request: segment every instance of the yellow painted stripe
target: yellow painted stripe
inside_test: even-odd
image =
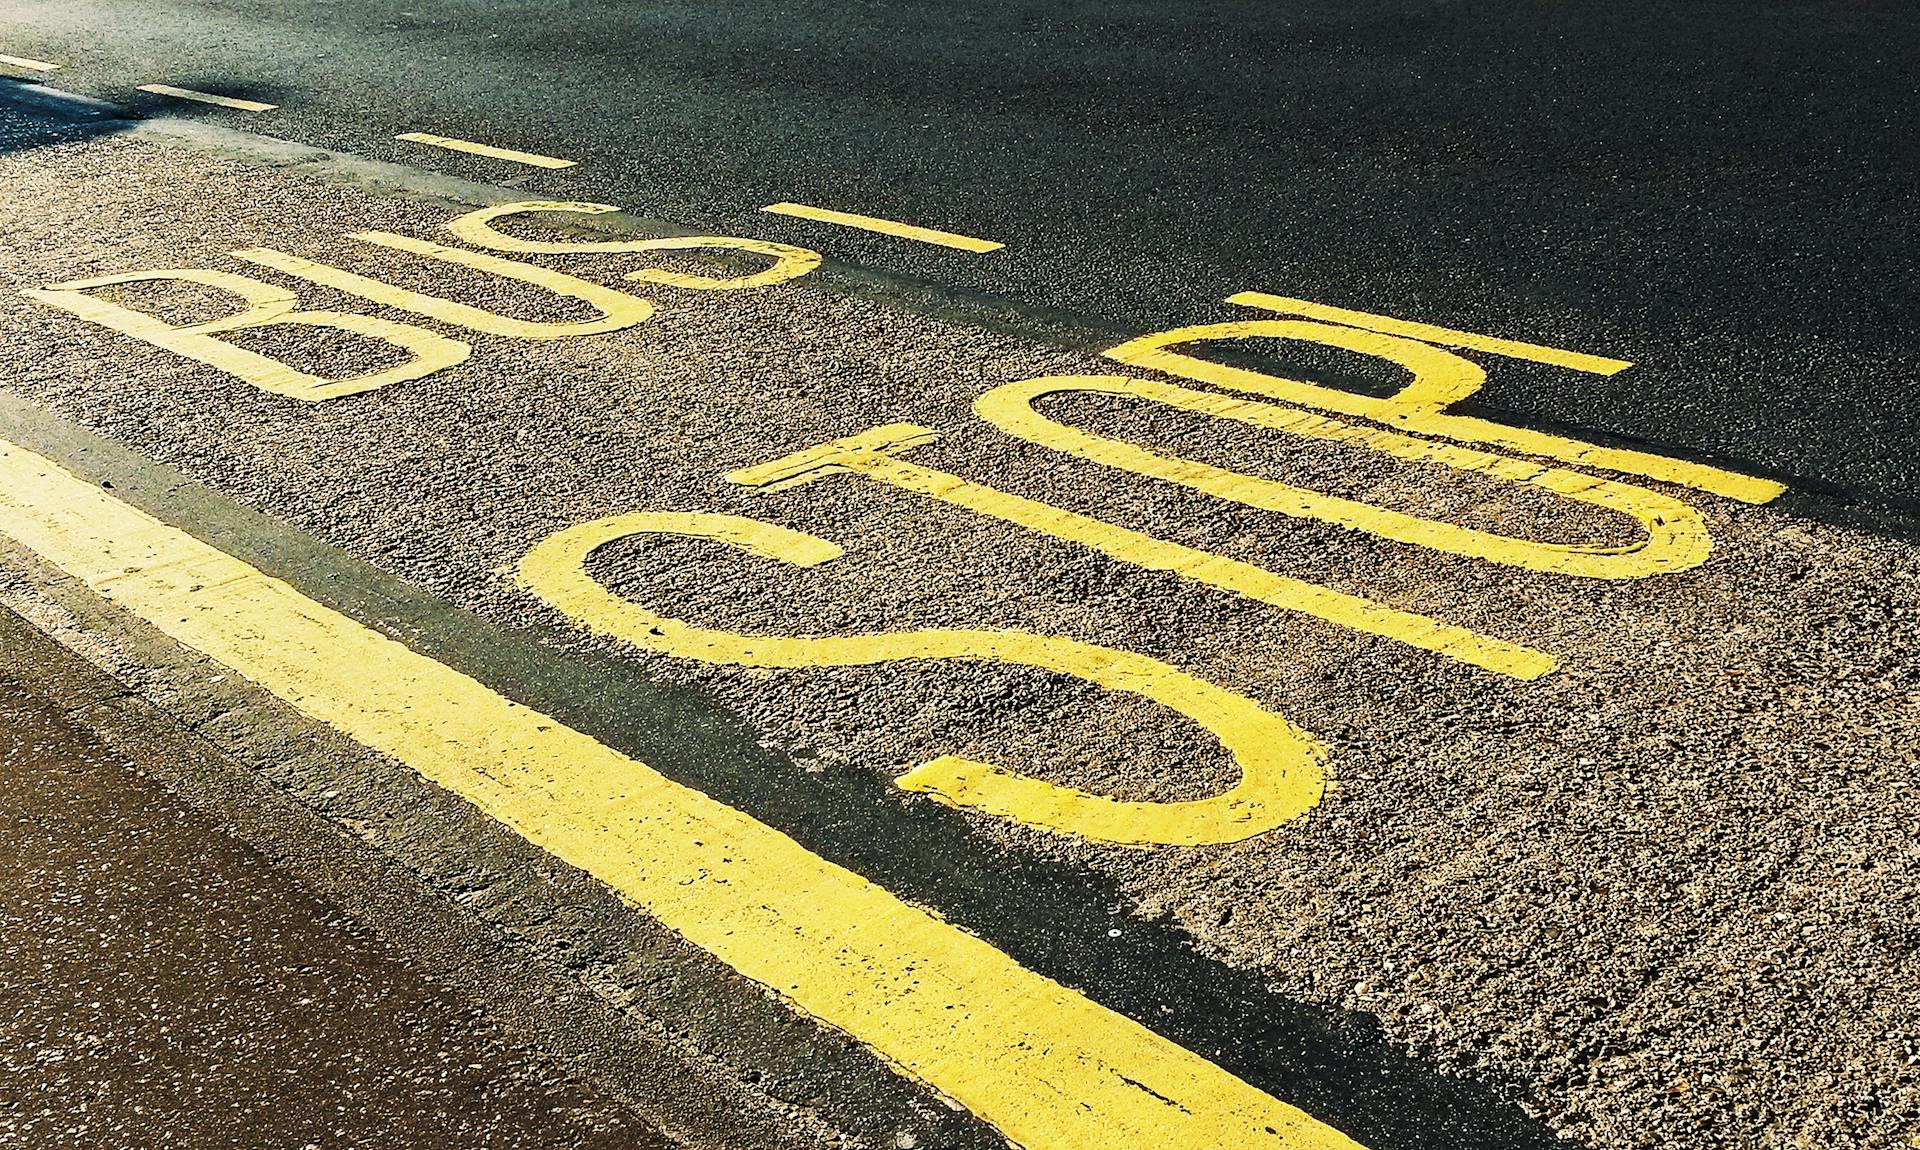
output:
[[[895,1068],[967,1108],[1025,1150],[1280,1150],[1357,1150],[1351,1139],[1081,994],[1024,968],[1000,950],[809,852],[786,836],[307,598],[291,587],[112,496],[39,455],[0,439],[0,531],[163,633],[263,687],[296,709],[463,796],[538,846],[605,883],[620,896],[804,1013],[867,1044]]]
[[[1712,542],[1702,517],[1690,505],[1665,494],[1491,453],[1327,418],[1312,412],[1149,380],[1118,376],[1037,377],[993,388],[975,399],[975,413],[1012,435],[1117,468],[1188,486],[1227,501],[1335,524],[1405,543],[1532,570],[1590,578],[1627,579],[1690,569],[1706,561]],[[1283,483],[1259,475],[1147,449],[1129,441],[1091,433],[1050,418],[1035,409],[1037,400],[1067,393],[1123,396],[1252,426],[1354,446],[1399,459],[1434,464],[1494,480],[1526,485],[1615,513],[1637,523],[1643,536],[1633,544],[1548,542],[1479,529]]]
[[[461,139],[420,132],[398,134],[397,139],[549,169],[559,169],[575,166],[575,161],[560,159],[543,155],[488,145]]]
[[[1219,739],[1241,773],[1238,784],[1209,798],[1167,802],[1117,800],[1009,771],[998,764],[952,754],[925,761],[894,778],[897,786],[957,805],[1070,835],[1135,846],[1237,842],[1271,830],[1317,806],[1323,793],[1325,747],[1310,735],[1249,699],[1146,656],[1057,636],[1012,630],[924,629],[839,636],[781,636],[701,627],[660,615],[601,584],[586,568],[595,550],[636,535],[656,533],[709,540],[802,569],[841,558],[845,551],[827,539],[745,517],[705,512],[641,512],[604,518],[566,528],[536,545],[519,563],[519,582],[590,631],[617,637],[642,648],[723,665],[805,668],[863,666],[906,660],[974,660],[1038,668],[1151,699],[1202,725]]]
[[[1311,318],[1442,345],[1478,350],[1604,376],[1615,374],[1632,366],[1631,362],[1463,331],[1260,292],[1248,291],[1229,296],[1229,303]]]
[[[139,90],[214,105],[252,112],[263,112],[277,109],[277,105],[239,98],[229,97],[161,84],[139,85]]]
[[[781,201],[761,209],[766,212],[836,224],[977,253],[991,252],[1005,247],[1002,243],[876,217]]]
[[[1550,674],[1559,664],[1555,655],[1314,583],[1281,575],[1256,565],[1150,535],[898,458],[895,453],[934,441],[939,434],[927,428],[905,423],[885,425],[766,463],[728,472],[728,481],[771,490],[783,489],[841,471],[861,474],[887,484],[1101,552],[1124,563],[1168,573],[1286,610],[1302,612],[1347,628],[1408,644],[1524,681]]]
[[[28,70],[47,72],[60,70],[62,66],[56,63],[29,58],[0,54],[0,64]]]

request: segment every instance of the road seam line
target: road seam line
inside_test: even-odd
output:
[[[395,139],[549,169],[561,169],[575,166],[576,162],[538,154],[484,144],[457,138],[421,132],[410,132],[397,135]]]
[[[1004,244],[951,232],[909,224],[882,218],[789,202],[779,202],[763,207],[764,212],[836,224],[976,253],[986,253],[1004,248]]]

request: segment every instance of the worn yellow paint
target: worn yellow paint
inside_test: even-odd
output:
[[[573,161],[451,137],[421,132],[410,132],[396,135],[396,139],[547,169],[563,169],[577,165]]]
[[[763,207],[765,212],[829,223],[976,253],[988,253],[1003,248],[1004,244],[952,232],[899,222],[883,218],[789,202],[780,202]]]
[[[234,257],[374,301],[495,336],[535,340],[575,337],[625,329],[647,320],[655,311],[652,301],[535,265],[386,232],[355,232],[352,238],[497,276],[526,282],[589,305],[602,314],[597,320],[553,322],[524,320],[404,288],[274,249],[262,248],[234,251]]]
[[[1012,630],[935,629],[849,636],[750,635],[696,626],[663,616],[608,590],[584,570],[589,555],[600,546],[639,534],[661,533],[723,541],[755,556],[807,568],[841,557],[842,549],[824,539],[748,518],[714,513],[646,512],[610,517],[567,528],[537,545],[518,565],[521,584],[588,629],[647,649],[711,663],[778,668],[861,666],[906,660],[961,660],[1030,666],[1139,695],[1170,707],[1210,730],[1233,758],[1242,778],[1231,790],[1203,800],[1164,803],[1118,800],[1009,773],[993,764],[951,755],[930,760],[896,777],[898,786],[959,806],[1058,833],[1132,846],[1188,845],[1239,841],[1272,829],[1310,810],[1322,796],[1324,748],[1308,734],[1242,696],[1146,656],[1059,637]]]
[[[1781,484],[1667,456],[1595,445],[1571,438],[1445,412],[1447,407],[1476,393],[1486,381],[1480,366],[1435,344],[1384,331],[1305,320],[1258,320],[1191,326],[1146,335],[1110,348],[1103,354],[1121,362],[1274,399],[1380,422],[1408,432],[1465,442],[1490,444],[1531,455],[1678,484],[1749,503],[1765,503],[1785,491]],[[1261,338],[1289,339],[1321,344],[1387,360],[1407,370],[1414,378],[1393,396],[1377,397],[1214,362],[1170,349],[1187,344]]]
[[[1308,582],[1278,575],[1264,568],[1172,542],[902,460],[895,453],[936,440],[937,432],[910,424],[891,424],[726,475],[731,481],[755,487],[784,488],[838,472],[850,472],[1093,549],[1121,561],[1163,572],[1446,656],[1526,681],[1551,672],[1558,662],[1547,653]]]
[[[0,64],[33,71],[48,72],[60,70],[62,65],[52,62],[30,58],[4,54],[0,54]]]
[[[620,211],[616,205],[566,201],[528,201],[489,206],[449,221],[448,229],[467,243],[496,250],[535,254],[615,253],[711,249],[740,251],[771,258],[774,264],[760,272],[738,277],[713,277],[648,268],[626,274],[626,279],[698,290],[739,290],[770,286],[795,279],[819,268],[823,257],[810,249],[750,238],[715,236],[669,237],[619,241],[533,241],[504,234],[491,226],[494,220],[515,215],[552,212],[595,215]]]
[[[0,531],[165,635],[273,693],[296,710],[412,767],[566,863],[596,877],[628,901],[802,1012],[863,1042],[903,1073],[956,1101],[1026,1150],[1214,1150],[1356,1150],[1344,1135],[1074,991],[1021,967],[1005,953],[804,849],[785,835],[387,638],[127,504],[36,454],[0,440]]]
[[[241,98],[231,97],[156,83],[140,85],[138,90],[191,101],[251,112],[264,112],[277,109],[278,105]]]
[[[1444,346],[1464,348],[1608,377],[1633,366],[1632,362],[1470,332],[1260,292],[1248,291],[1229,296],[1229,303],[1386,333]]]
[[[237,376],[262,390],[303,400],[319,401],[372,390],[392,383],[416,379],[466,360],[472,346],[413,325],[350,313],[296,309],[297,299],[291,290],[242,275],[208,269],[169,269],[122,273],[24,291],[29,297]],[[343,379],[328,379],[302,372],[279,360],[229,344],[218,336],[278,325],[295,325],[332,328],[386,341],[411,353],[411,359],[399,365]],[[148,314],[92,296],[89,290],[120,284],[167,280],[190,282],[228,292],[245,301],[245,307],[234,316],[176,327]]]
[[[1154,381],[1117,376],[1039,377],[996,387],[975,399],[975,412],[1008,433],[1079,457],[1193,488],[1216,497],[1296,517],[1316,519],[1400,542],[1537,571],[1594,578],[1627,579],[1687,569],[1703,562],[1711,552],[1711,540],[1699,513],[1680,500],[1641,488],[1469,448],[1429,441],[1379,428],[1359,426],[1297,409]],[[1095,393],[1140,399],[1256,427],[1360,447],[1412,462],[1435,464],[1472,474],[1530,486],[1625,516],[1640,526],[1642,539],[1623,545],[1547,543],[1468,528],[1153,451],[1136,445],[1067,426],[1033,411],[1033,403],[1045,395]]]

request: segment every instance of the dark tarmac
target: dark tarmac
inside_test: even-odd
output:
[[[1512,331],[1637,362],[1632,374],[1603,384],[1544,373],[1500,381],[1483,398],[1529,417],[1710,455],[1887,500],[1920,493],[1920,418],[1907,398],[1920,348],[1910,321],[1920,250],[1912,125],[1920,116],[1920,24],[1906,0],[1550,3],[1545,0],[1331,0],[1081,3],[1034,0],[960,8],[933,0],[860,4],[743,0],[694,7],[662,0],[355,0],[316,7],[263,0],[14,0],[0,11],[5,51],[63,61],[59,85],[129,105],[231,120],[233,114],[135,91],[153,80],[279,104],[252,128],[317,145],[598,200],[717,231],[834,245],[859,262],[1122,325],[1207,320],[1233,291],[1262,290],[1479,331]],[[1006,243],[986,260],[761,214],[761,206],[786,199],[930,225]],[[408,131],[434,132],[561,156],[581,166],[551,174],[394,141]]]

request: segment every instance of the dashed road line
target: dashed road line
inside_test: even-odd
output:
[[[40,455],[0,439],[0,531],[157,631],[241,675],[294,708],[461,795],[544,850],[604,882],[629,902],[812,1018],[855,1037],[901,1072],[964,1107],[1027,1150],[1072,1150],[1097,1143],[1118,1150],[1159,1150],[1167,1146],[1231,1146],[1277,1150],[1359,1150],[1352,1139],[1165,1038],[1020,964],[999,949],[809,851],[780,832],[321,604],[285,583],[145,513]]]
[[[61,64],[52,62],[4,54],[0,54],[0,64],[16,68],[42,72],[58,71],[62,68]]]
[[[577,162],[523,151],[498,147],[462,139],[421,132],[410,132],[397,135],[396,139],[548,169],[561,169],[574,166]]]
[[[924,227],[881,218],[788,202],[780,202],[763,207],[765,212],[836,224],[976,253],[988,253],[1003,248],[1004,244],[937,229]]]
[[[138,86],[138,90],[161,95],[251,112],[263,112],[275,110],[279,105],[209,93],[162,84],[146,84]]]

